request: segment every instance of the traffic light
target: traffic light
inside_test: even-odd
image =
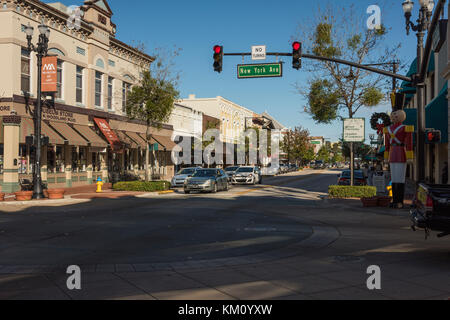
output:
[[[293,68],[299,70],[301,67],[302,47],[302,44],[299,42],[295,42],[292,44],[293,50]]]
[[[222,72],[223,64],[223,46],[216,45],[215,47],[214,45],[214,71],[220,73]]]
[[[427,144],[437,144],[441,142],[441,131],[437,130],[427,130],[426,133],[426,138],[425,140]]]

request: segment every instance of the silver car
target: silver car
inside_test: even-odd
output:
[[[227,175],[225,173],[222,169],[200,169],[195,172],[193,176],[187,178],[184,184],[184,192],[187,194],[194,191],[206,192],[210,192],[215,193],[222,190],[227,191],[229,190]]]
[[[234,166],[230,167],[227,167],[225,170],[225,172],[228,178],[228,182],[232,183],[231,182],[231,180],[233,176],[239,168],[239,166]]]
[[[240,167],[232,178],[232,183],[233,185],[238,184],[251,184],[253,185],[258,184],[262,184],[262,175],[259,167],[253,166],[249,167]]]
[[[172,178],[171,185],[174,188],[179,188],[183,187],[185,182],[187,178],[193,175],[197,170],[202,169],[199,167],[194,167],[190,168],[186,168],[181,170]]]

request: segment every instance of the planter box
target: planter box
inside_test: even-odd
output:
[[[33,191],[20,191],[22,192],[17,192],[15,193],[16,201],[32,201]]]
[[[361,198],[361,202],[363,203],[363,207],[377,207],[378,205],[378,198],[376,197],[372,197],[374,198]]]
[[[0,193],[0,202],[3,202],[5,197],[5,193]]]
[[[391,203],[391,197],[378,197],[378,206],[381,207],[389,207]]]
[[[49,189],[48,191],[47,189],[48,199],[53,200],[60,199],[64,199],[65,190],[63,189]]]

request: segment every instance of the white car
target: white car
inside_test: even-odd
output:
[[[184,184],[187,178],[193,175],[194,175],[197,170],[202,169],[199,167],[194,167],[190,168],[186,168],[181,170],[172,178],[171,183],[171,187],[174,188],[179,188],[184,187]]]
[[[231,180],[233,185],[238,184],[249,184],[253,185],[258,184],[262,184],[262,175],[259,167],[254,166],[248,167],[241,167],[236,171]]]

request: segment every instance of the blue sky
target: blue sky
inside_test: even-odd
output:
[[[310,130],[311,135],[323,136],[337,142],[342,133],[342,125],[339,121],[329,125],[318,125],[303,111],[305,104],[304,98],[295,92],[294,83],[307,84],[308,75],[304,70],[297,71],[291,68],[291,59],[285,58],[284,78],[268,79],[237,80],[236,65],[243,62],[241,57],[224,57],[224,72],[219,75],[213,71],[212,65],[213,45],[223,44],[225,52],[249,52],[252,45],[266,45],[269,51],[291,52],[291,40],[295,34],[299,23],[309,18],[317,12],[317,4],[324,5],[329,1],[321,0],[312,1],[308,0],[251,1],[247,0],[209,1],[204,0],[178,1],[108,0],[109,4],[114,13],[113,22],[117,24],[117,38],[123,42],[141,41],[145,44],[150,54],[157,48],[182,48],[181,56],[177,58],[177,69],[181,71],[180,94],[184,98],[193,93],[198,97],[209,97],[222,96],[259,113],[267,111],[287,127],[294,127],[300,125]],[[400,0],[393,1],[363,0],[332,0],[343,7],[354,4],[364,23],[369,16],[366,12],[367,6],[384,2],[391,5],[380,5],[382,12],[382,22],[392,29],[387,40],[393,43],[402,42],[401,57],[404,62],[410,63],[414,58],[416,39],[413,33],[406,37],[404,18]],[[367,118],[367,127],[372,112],[389,111],[390,105],[384,105],[361,111],[356,116]],[[65,5],[80,5],[82,0],[63,0]],[[269,57],[266,62],[273,62],[276,57]],[[253,63],[249,57],[244,62]],[[413,16],[417,15],[417,4]],[[309,62],[305,59],[303,65]],[[367,130],[368,135],[372,130]]]

